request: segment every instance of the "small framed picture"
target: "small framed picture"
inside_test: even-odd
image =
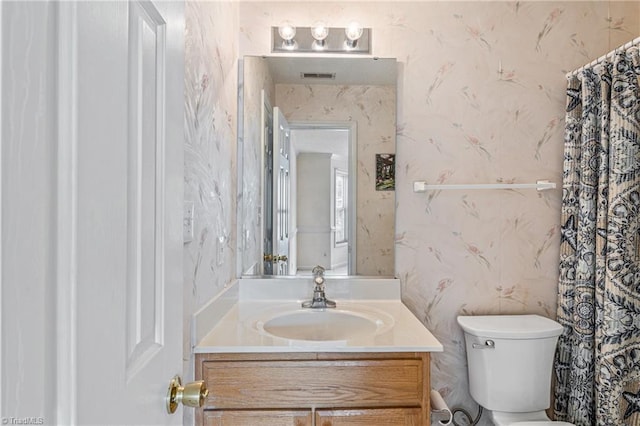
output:
[[[376,191],[391,191],[395,190],[395,154],[376,154]]]

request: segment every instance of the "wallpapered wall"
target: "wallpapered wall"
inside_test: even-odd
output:
[[[215,2],[187,1],[185,5],[185,148],[185,201],[194,201],[195,224],[193,241],[184,245],[184,309],[183,316],[184,380],[193,378],[193,362],[191,358],[190,337],[191,315],[234,280],[236,264],[236,217],[235,184],[236,180],[237,58],[238,4],[234,2]],[[193,424],[193,410],[184,410],[184,424]]]
[[[383,57],[396,57],[403,64],[398,84],[396,215],[396,274],[402,280],[403,300],[445,345],[445,352],[432,357],[432,387],[440,389],[451,406],[476,407],[468,394],[462,335],[454,319],[460,313],[511,313],[534,312],[554,317],[556,306],[560,189],[540,194],[532,190],[412,193],[412,181],[479,183],[502,181],[531,182],[543,178],[561,182],[565,73],[603,54],[638,35],[640,12],[637,2],[376,2],[374,9],[369,2],[241,2],[187,3],[186,150],[186,197],[196,197],[196,240],[185,248],[185,316],[193,312],[234,277],[234,227],[236,58],[248,54],[259,55],[269,53],[269,27],[288,19],[303,27],[322,17],[331,26],[344,26],[353,18],[374,29],[374,54]],[[224,236],[222,257],[217,255],[214,242],[220,235]]]

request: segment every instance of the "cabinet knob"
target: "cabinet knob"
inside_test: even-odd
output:
[[[166,400],[167,412],[171,414],[175,413],[179,404],[181,403],[185,406],[194,407],[202,407],[209,392],[203,380],[192,382],[182,386],[180,376],[176,375],[171,381],[169,386]]]

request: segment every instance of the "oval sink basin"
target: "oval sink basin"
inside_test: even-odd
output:
[[[316,341],[346,341],[365,336],[373,336],[379,333],[381,329],[391,327],[392,320],[381,315],[341,310],[325,309],[327,310],[302,309],[277,315],[265,321],[260,321],[256,324],[258,329],[276,337],[293,340]]]

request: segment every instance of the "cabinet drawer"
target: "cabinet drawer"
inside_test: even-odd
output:
[[[348,407],[366,408],[371,407],[421,407],[424,389],[422,359],[374,359],[372,360],[254,361],[214,361],[202,362],[202,376],[209,389],[209,395],[206,399],[204,409],[223,409],[304,408],[313,406],[317,408]]]
[[[256,410],[252,411],[204,411],[204,426],[254,426],[258,425],[263,426],[312,426],[312,412],[308,410],[290,410],[286,411],[266,410]]]
[[[374,425],[397,426],[420,426],[424,424],[421,418],[422,410],[418,408],[408,408],[394,409],[391,408],[387,409],[361,409],[339,410],[318,410],[316,413],[316,426],[369,426]]]

